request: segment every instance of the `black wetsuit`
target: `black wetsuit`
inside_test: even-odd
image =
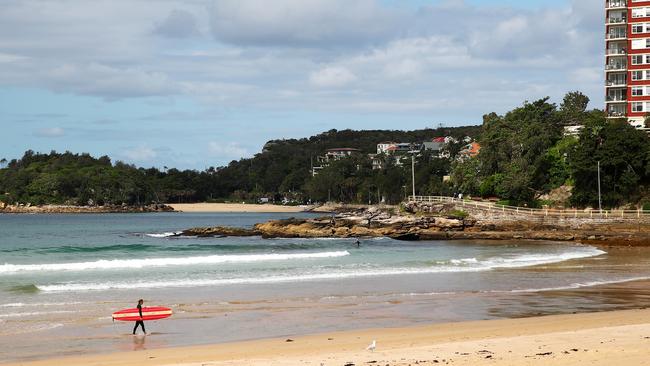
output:
[[[138,326],[141,326],[144,333],[146,334],[146,332],[143,320],[138,320],[137,322],[136,320],[135,326],[133,330],[133,334],[136,334],[136,329],[137,331]],[[142,319],[142,307],[139,303],[137,306],[139,313],[139,314]]]

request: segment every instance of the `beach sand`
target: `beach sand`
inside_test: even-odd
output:
[[[141,343],[141,351],[17,363],[8,365],[42,366],[67,365],[172,365],[195,366],[227,366],[242,365],[261,366],[314,365],[319,366],[342,365],[377,365],[404,366],[449,364],[456,365],[650,365],[650,310],[629,310],[612,312],[442,324],[398,329],[376,329],[213,345],[147,350],[145,341],[134,338],[133,343]],[[374,339],[378,342],[374,353],[365,349]],[[130,336],[125,336],[125,342],[131,342]]]
[[[245,204],[223,203],[197,203],[193,204],[168,204],[177,211],[188,212],[206,212],[229,213],[295,213],[304,211],[309,207],[303,206],[289,206],[266,204]]]

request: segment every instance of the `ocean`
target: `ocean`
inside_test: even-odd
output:
[[[643,248],[598,248],[570,243],[459,241],[401,242],[386,238],[362,239],[360,247],[351,239],[194,238],[173,236],[179,230],[200,226],[226,226],[249,227],[262,221],[310,214],[155,213],[151,214],[53,215],[0,215],[0,360],[18,360],[80,354],[231,341],[360,328],[405,326],[418,324],[631,308],[650,305],[650,296],[644,284],[650,277],[650,250]],[[145,324],[151,334],[145,339],[131,337],[132,324],[111,321],[111,312],[134,306],[141,297],[147,305],[169,306],[176,312],[172,318]]]

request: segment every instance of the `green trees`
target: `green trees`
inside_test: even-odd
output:
[[[518,204],[537,205],[537,198],[542,194],[566,184],[573,186],[572,205],[598,207],[597,167],[600,160],[603,205],[607,208],[640,201],[646,193],[645,189],[650,179],[650,142],[646,133],[637,130],[624,120],[607,120],[604,113],[599,110],[586,111],[589,99],[580,92],[571,92],[566,95],[559,109],[546,98],[531,103],[527,102],[502,116],[493,113],[485,116],[480,141],[482,147],[477,161],[465,161],[456,163],[453,168],[452,176],[455,187],[461,191],[486,197],[493,196]],[[563,127],[570,125],[584,125],[579,137],[563,136]]]
[[[544,189],[549,179],[549,163],[546,152],[562,138],[562,121],[555,105],[548,102],[548,97],[531,103],[527,102],[522,106],[500,116],[494,113],[484,116],[483,130],[480,138],[481,148],[478,162],[470,162],[457,166],[463,170],[463,179],[458,188],[467,193],[498,196],[516,203],[531,203]],[[468,165],[477,165],[470,169],[478,173],[474,179],[481,182],[468,182],[470,171]]]
[[[647,135],[631,126],[625,120],[606,121],[604,114],[592,116],[581,133],[578,142],[570,153],[570,164],[575,184],[572,200],[576,205],[598,207],[598,162],[600,162],[602,200],[604,207],[614,207],[625,203],[638,201],[650,179],[650,144]]]

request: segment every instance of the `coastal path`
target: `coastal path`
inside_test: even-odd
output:
[[[574,209],[533,208],[502,205],[494,202],[455,198],[446,196],[409,196],[407,202],[419,204],[453,204],[459,209],[466,209],[479,210],[491,214],[501,214],[513,216],[533,218],[533,217],[594,219],[605,220],[646,220],[650,221],[650,211],[645,211],[640,209],[634,210],[626,210],[622,209],[612,210],[601,210],[588,208],[583,210],[572,208]]]

